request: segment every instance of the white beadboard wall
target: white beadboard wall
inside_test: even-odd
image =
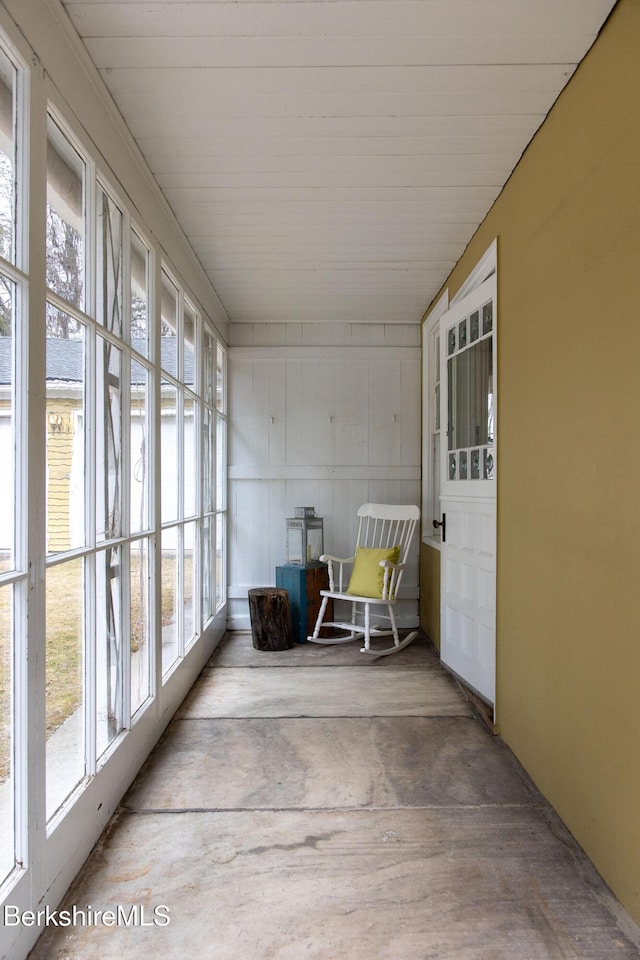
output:
[[[420,503],[420,326],[395,324],[242,324],[232,324],[229,354],[229,629],[249,629],[247,589],[275,584],[275,567],[285,562],[285,518],[292,515],[296,506],[313,506],[324,519],[325,551],[341,556],[350,556],[355,538],[357,509],[363,502]],[[397,610],[399,626],[418,625],[418,537],[404,578]]]

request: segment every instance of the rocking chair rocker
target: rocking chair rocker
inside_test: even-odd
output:
[[[418,507],[413,505],[391,505],[367,503],[358,508],[359,525],[354,557],[340,558],[324,554],[319,559],[328,563],[329,589],[320,591],[322,599],[313,634],[306,639],[312,642],[326,644],[344,643],[365,638],[361,653],[377,657],[393,654],[408,646],[417,637],[417,630],[400,640],[396,623],[394,609],[412,538],[420,515]],[[323,622],[329,598],[351,602],[351,623]],[[382,649],[371,648],[370,641],[372,637],[393,635],[393,646]],[[379,617],[390,621],[391,629],[370,626],[371,606]],[[337,628],[348,632],[334,637],[320,637],[320,631],[323,626]],[[346,582],[345,569],[353,564],[350,580]],[[359,613],[364,617],[363,625],[355,622]],[[387,613],[378,612],[386,607]]]

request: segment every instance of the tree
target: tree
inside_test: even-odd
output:
[[[47,286],[73,305],[80,307],[83,302],[84,280],[84,238],[75,228],[61,217],[50,204],[47,204],[46,249],[46,272]],[[48,303],[47,308],[46,323],[48,335],[63,339],[70,339],[77,326],[76,322],[65,313]]]
[[[7,260],[13,260],[14,206],[14,187],[13,164],[9,157],[0,150],[0,256]],[[4,275],[0,273],[0,336],[6,337],[12,335],[13,321],[13,283]]]

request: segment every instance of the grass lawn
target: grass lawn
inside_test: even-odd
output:
[[[46,632],[46,705],[45,712],[47,737],[61,725],[82,703],[83,689],[83,560],[77,559],[47,569]],[[11,767],[11,654],[12,618],[11,605],[12,587],[0,587],[0,783],[8,778]],[[146,563],[141,582],[140,554],[133,554],[131,558],[131,651],[138,650],[145,637],[146,604],[141,604],[141,593],[147,576]],[[162,625],[176,622],[176,553],[170,552],[163,557],[162,570]],[[185,603],[192,599],[192,557],[185,557]]]

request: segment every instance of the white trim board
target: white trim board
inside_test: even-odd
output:
[[[355,466],[295,465],[289,466],[280,464],[272,465],[255,465],[229,465],[228,470],[228,480],[329,480],[418,481],[422,478],[420,465],[410,466]]]
[[[421,353],[421,346],[398,347],[379,346],[375,347],[339,346],[253,346],[249,347],[228,347],[229,360],[301,359],[312,360],[329,360],[350,362],[368,360],[379,360],[384,356],[384,360],[407,361],[419,361]]]

